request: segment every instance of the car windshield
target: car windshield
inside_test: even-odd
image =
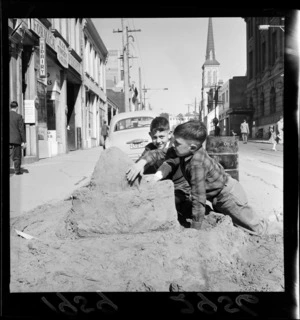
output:
[[[114,131],[118,131],[136,128],[146,127],[150,127],[150,124],[153,119],[152,117],[146,117],[142,116],[144,117],[138,117],[123,119],[117,122],[115,126]]]

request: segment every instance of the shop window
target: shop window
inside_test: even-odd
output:
[[[37,81],[37,94],[39,102],[38,105],[38,140],[47,140],[47,114],[46,93],[46,87],[44,84],[39,81]]]

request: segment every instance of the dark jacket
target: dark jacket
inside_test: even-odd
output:
[[[23,119],[21,115],[14,111],[10,111],[10,116],[9,114],[10,120],[10,138],[9,143],[12,144],[16,144],[20,145],[24,142],[25,143],[26,141],[24,125],[24,123]]]

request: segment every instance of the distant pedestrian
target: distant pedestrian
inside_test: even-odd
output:
[[[22,148],[26,148],[26,139],[25,134],[24,123],[23,119],[21,115],[17,113],[18,108],[18,104],[16,101],[12,101],[10,105],[11,109],[10,114],[10,138],[9,142],[10,148],[10,156],[14,164],[15,175],[19,175],[23,174],[21,171]]]
[[[215,130],[214,135],[216,136],[220,136],[220,127],[217,125],[215,125]]]
[[[102,126],[101,131],[101,135],[103,138],[102,137],[103,141],[103,147],[105,150],[105,141],[108,135],[109,126],[105,123],[107,122],[105,120],[104,123]]]
[[[273,144],[272,150],[274,151],[278,151],[276,149],[276,146],[279,140],[279,138],[278,138],[276,133],[273,127],[274,126],[270,126],[269,131],[270,129],[270,137],[269,142]]]
[[[240,128],[242,136],[243,142],[244,143],[248,144],[247,143],[249,131],[249,127],[247,121],[246,123],[246,119],[243,119],[245,120],[241,123]]]
[[[279,139],[280,143],[283,143],[283,116],[281,115],[279,120],[276,124],[276,130],[277,136]]]

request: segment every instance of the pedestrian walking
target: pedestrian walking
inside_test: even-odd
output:
[[[279,138],[278,138],[273,126],[270,126],[269,130],[270,132],[270,137],[269,142],[273,144],[272,149],[273,151],[277,151],[276,148],[277,143],[278,145]]]
[[[283,143],[283,117],[281,114],[280,118],[276,124],[276,129],[277,137],[279,138],[279,142]]]
[[[247,144],[248,137],[249,131],[249,127],[247,121],[246,123],[246,119],[243,119],[245,120],[241,123],[240,128],[242,136],[243,141],[244,145],[245,143]]]
[[[10,105],[11,109],[10,114],[10,138],[9,142],[10,148],[10,156],[14,164],[15,175],[19,175],[23,174],[21,171],[22,148],[26,148],[26,139],[25,134],[24,123],[23,119],[21,115],[17,113],[18,108],[18,104],[16,101],[12,101]]]
[[[105,123],[107,122],[105,120],[103,126],[102,124],[101,133],[102,141],[101,145],[102,143],[104,150],[105,148],[105,141],[108,135],[109,126]]]
[[[220,136],[220,127],[217,125],[215,125],[215,130],[214,135],[216,136]]]

